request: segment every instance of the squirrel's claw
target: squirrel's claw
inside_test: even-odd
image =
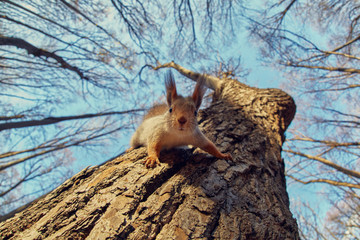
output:
[[[134,149],[136,148],[133,147],[131,147],[126,150],[124,151],[127,153],[128,153]]]
[[[158,158],[153,156],[148,156],[145,160],[144,165],[145,163],[146,168],[153,168],[157,166],[157,164],[160,165],[160,162]]]
[[[229,160],[233,160],[233,159],[231,155],[232,154],[226,153],[228,154],[221,154],[223,155],[222,158],[222,159]]]

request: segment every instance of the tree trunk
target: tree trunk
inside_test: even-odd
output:
[[[199,124],[203,131],[218,147],[223,152],[232,153],[233,160],[220,160],[194,149],[174,149],[161,153],[160,160],[162,164],[154,169],[146,169],[142,163],[146,155],[146,148],[139,148],[101,165],[85,169],[67,181],[52,192],[38,200],[26,209],[0,224],[0,238],[5,239],[133,239],[299,239],[297,224],[290,211],[284,173],[284,165],[281,155],[281,147],[284,140],[284,133],[296,113],[293,99],[281,90],[252,88],[231,79],[222,79],[214,95],[214,101],[211,106],[199,113]]]

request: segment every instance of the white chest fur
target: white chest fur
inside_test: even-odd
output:
[[[154,142],[161,141],[162,149],[169,149],[174,147],[188,145],[193,143],[195,132],[199,131],[197,125],[195,129],[188,129],[182,130],[176,129],[171,127],[171,124],[163,114],[159,116],[153,117],[145,120],[140,126],[142,133],[140,137],[140,141],[142,145],[148,145],[149,142]]]

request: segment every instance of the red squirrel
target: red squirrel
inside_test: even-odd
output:
[[[161,149],[168,149],[179,146],[190,145],[201,148],[203,150],[218,158],[232,160],[231,154],[224,154],[219,151],[213,143],[199,129],[196,117],[204,95],[206,90],[204,83],[204,78],[200,77],[197,82],[192,96],[186,97],[178,95],[174,78],[170,70],[166,76],[165,81],[167,105],[164,104],[153,106],[145,116],[141,124],[132,137],[130,143],[131,147],[127,151],[127,152],[140,146],[147,146],[148,155],[145,161],[145,166],[153,168],[160,164],[159,157]]]

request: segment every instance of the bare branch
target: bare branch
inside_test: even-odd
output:
[[[7,116],[0,116],[0,121],[6,121],[15,119],[19,119],[25,117],[24,115],[20,114],[21,115]]]
[[[330,161],[324,158],[310,155],[299,152],[297,152],[290,150],[282,150],[285,152],[300,156],[313,160],[320,162],[343,173],[349,176],[360,178],[360,172],[359,172],[345,168]]]
[[[350,68],[338,67],[334,67],[316,66],[306,65],[296,64],[289,62],[288,61],[287,65],[293,67],[304,68],[313,69],[317,69],[329,71],[345,72],[354,74],[358,74],[360,73],[360,69]]]
[[[81,39],[86,38],[92,43],[104,50],[108,53],[110,53],[110,51],[103,46],[98,42],[84,35],[82,35],[78,32],[71,29],[45,16],[43,16],[29,9],[11,1],[7,0],[3,0],[3,1],[12,5],[35,16],[47,22],[55,25],[61,28],[70,33],[80,37]],[[124,48],[124,45],[112,34],[108,32],[103,28],[94,22],[90,19],[84,14],[78,10],[76,12],[86,19],[102,31],[108,36],[112,38],[122,45]],[[67,3],[67,7],[68,7],[74,11],[74,7]]]
[[[310,93],[327,92],[336,92],[340,91],[351,90],[355,88],[359,88],[360,86],[359,84],[351,84],[346,87],[336,88],[328,88],[320,89],[305,91],[305,93]]]
[[[306,184],[315,183],[324,183],[329,184],[333,186],[340,186],[344,187],[355,188],[360,189],[360,185],[358,184],[356,184],[345,182],[336,181],[328,179],[319,179],[321,178],[305,181],[301,180],[291,175],[287,175],[287,176],[296,181],[306,185]]]
[[[104,133],[98,134],[94,134],[83,139],[77,141],[61,143],[52,148],[51,149],[42,151],[29,156],[12,161],[4,164],[0,165],[0,171],[4,170],[10,167],[14,166],[18,164],[26,161],[30,159],[44,155],[53,152],[61,150],[67,148],[75,146],[78,146],[83,143],[88,142],[95,139],[111,134],[120,130],[124,127],[120,127],[113,130]]]
[[[108,36],[114,39],[118,43],[122,46],[126,48],[126,47],[121,41],[108,31],[104,28],[94,21],[88,16],[82,12],[77,8],[64,0],[60,0],[63,4],[73,11],[80,15],[88,21],[94,26],[99,29],[103,32]]]
[[[38,126],[54,124],[59,122],[71,120],[76,120],[81,119],[98,117],[112,115],[118,115],[132,113],[146,110],[144,109],[136,109],[132,110],[116,112],[109,112],[93,114],[88,114],[72,116],[60,117],[49,117],[44,119],[38,120],[33,120],[17,122],[12,122],[0,124],[0,131],[8,129],[22,128],[27,127]]]
[[[319,140],[308,137],[296,137],[288,140],[292,141],[294,140],[305,141],[317,143],[322,143],[327,145],[331,147],[343,147],[356,146],[360,146],[360,142],[338,142],[326,140]]]
[[[206,74],[202,74],[195,72],[192,71],[181,66],[177,64],[172,61],[172,62],[167,63],[154,67],[152,66],[153,69],[156,70],[163,68],[173,68],[186,77],[194,81],[197,81],[202,75],[205,79],[205,85],[209,88],[216,91],[220,88],[222,80],[219,78]]]
[[[351,59],[360,60],[360,57],[356,57],[356,56],[344,53],[331,51],[321,51],[326,55],[336,55],[345,57]]]
[[[360,40],[360,35],[350,40],[344,44],[332,50],[332,52],[336,52],[350,45],[359,40]]]
[[[14,185],[10,187],[6,190],[2,192],[0,192],[0,198],[3,197],[10,192],[16,188],[23,183],[30,180],[35,178],[43,174],[38,174],[34,176],[31,176],[33,173],[39,170],[39,167],[38,167],[34,169],[32,169],[27,173],[26,173],[24,177],[18,180]]]
[[[193,40],[191,41],[195,42],[196,40],[196,33],[195,26],[195,22],[191,6],[190,0],[187,0],[187,4],[189,11],[191,19],[192,30]]]
[[[276,20],[278,23],[276,28],[279,28],[283,21],[286,15],[297,0],[292,0],[284,10],[278,14],[280,16],[276,18]],[[281,3],[275,5],[279,5],[283,3],[285,1],[281,1]]]
[[[52,58],[57,61],[60,65],[61,68],[67,69],[74,72],[78,74],[80,78],[85,80],[89,80],[89,78],[84,75],[82,71],[78,68],[69,64],[61,57],[54,53],[38,48],[23,39],[17,38],[0,36],[0,45],[9,45],[14,46],[18,48],[24,49],[30,54],[36,57],[39,57]]]

